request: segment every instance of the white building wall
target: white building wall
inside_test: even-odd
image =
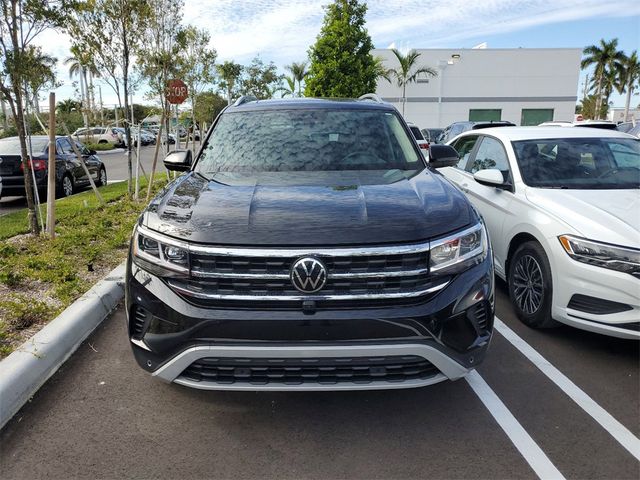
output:
[[[452,122],[469,120],[469,109],[501,109],[501,119],[520,125],[522,109],[538,109],[549,108],[554,110],[554,120],[573,121],[579,77],[580,49],[419,49],[418,65],[431,67],[439,74],[434,78],[421,78],[419,82],[407,85],[406,90],[405,118],[423,128],[448,126]],[[376,93],[402,111],[402,89],[395,84],[380,78]],[[382,58],[386,68],[397,68],[398,64],[392,50],[376,49],[372,54]]]

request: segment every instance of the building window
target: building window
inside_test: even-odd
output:
[[[481,122],[482,121],[501,121],[501,109],[469,109],[469,121]]]
[[[522,109],[521,120],[521,126],[535,126],[547,121],[552,121],[554,114],[554,109]]]

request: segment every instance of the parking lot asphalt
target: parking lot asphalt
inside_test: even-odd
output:
[[[519,323],[510,307],[504,283],[497,282],[497,315],[512,331],[576,385],[620,425],[601,425],[569,396],[569,390],[559,387],[502,334],[496,331],[488,356],[477,374],[465,379],[412,390],[304,393],[256,393],[199,391],[160,382],[135,365],[126,336],[124,311],[118,308],[0,433],[0,468],[2,478],[457,478],[531,478],[542,477],[636,479],[640,477],[639,450],[632,454],[614,436],[625,429],[632,440],[640,434],[639,343],[591,334],[566,327],[544,331],[531,330]]]

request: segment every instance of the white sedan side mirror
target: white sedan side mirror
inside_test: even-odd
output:
[[[483,185],[496,187],[500,188],[504,187],[505,182],[501,171],[496,169],[482,169],[473,174],[475,181]]]

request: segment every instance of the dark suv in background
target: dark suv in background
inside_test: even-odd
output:
[[[261,390],[336,390],[417,387],[463,376],[483,360],[492,334],[494,307],[493,261],[486,229],[466,197],[431,167],[453,165],[459,160],[453,148],[436,144],[431,150],[429,167],[403,119],[393,107],[378,100],[335,101],[311,99],[248,101],[242,98],[219,115],[194,161],[189,151],[174,151],[165,160],[166,168],[185,172],[152,201],[136,223],[127,265],[126,300],[129,339],[139,365],[160,379],[200,389]]]
[[[436,143],[443,144],[454,138],[458,135],[466,131],[505,126],[515,126],[514,123],[506,121],[463,121],[459,122],[455,122],[444,128],[437,138]]]

